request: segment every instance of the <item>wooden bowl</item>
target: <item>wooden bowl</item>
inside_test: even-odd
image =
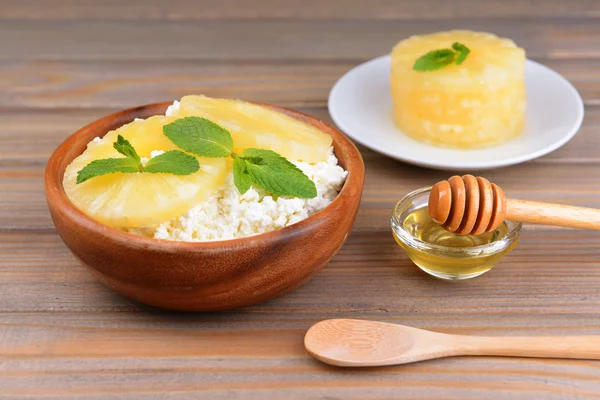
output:
[[[169,309],[203,311],[232,309],[252,305],[286,293],[301,285],[323,268],[342,246],[350,231],[358,210],[364,181],[364,166],[360,153],[350,140],[334,128],[310,116],[283,108],[265,105],[317,127],[332,136],[334,149],[340,165],[348,171],[348,177],[338,197],[323,210],[300,222],[273,232],[233,240],[195,243],[160,240],[129,234],[103,224],[89,217],[73,205],[67,197],[62,184],[63,175],[68,164],[84,151],[88,142],[137,118],[145,118],[164,113],[170,103],[158,103],[121,111],[98,120],[77,131],[58,147],[50,158],[45,171],[45,189],[50,212],[57,231],[67,246],[79,260],[97,279],[128,298],[150,305]]]

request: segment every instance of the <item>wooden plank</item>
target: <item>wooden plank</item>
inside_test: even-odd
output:
[[[270,103],[291,107],[325,107],[330,89],[340,77],[358,63],[340,62],[333,63],[321,61],[268,63],[262,62],[229,63],[209,62],[205,63],[176,61],[130,61],[126,62],[102,61],[33,61],[9,62],[0,62],[0,108],[111,108],[120,109],[160,101],[170,101],[191,93],[200,93],[216,97],[231,97]],[[563,75],[573,83],[580,92],[586,105],[600,105],[600,60],[579,59],[575,60],[557,60],[548,59],[540,61]]]
[[[348,63],[332,64],[319,62],[285,63],[276,64],[264,63],[207,63],[172,61],[163,61],[87,62],[0,62],[0,107],[67,108],[82,108],[97,107],[121,109],[151,102],[170,101],[191,93],[201,93],[218,97],[231,97],[291,106],[325,106],[329,91],[337,79],[354,65]],[[600,74],[598,74],[597,94],[589,93],[600,98]],[[586,68],[582,64],[582,73]]]
[[[532,18],[478,19],[462,19],[427,21],[254,21],[209,21],[197,22],[131,21],[127,23],[107,21],[5,21],[0,24],[0,60],[132,60],[307,60],[362,60],[388,53],[396,42],[412,35],[457,28],[487,31],[512,38],[528,51],[529,58],[600,58],[598,19],[542,19]]]
[[[135,305],[106,289],[78,265],[55,234],[13,234],[0,236],[0,357],[3,361],[0,378],[3,396],[51,395],[63,398],[94,398],[119,394],[122,398],[157,398],[185,387],[185,393],[199,395],[210,389],[211,398],[227,398],[233,394],[248,396],[289,394],[293,398],[339,397],[410,398],[417,396],[455,398],[596,398],[599,388],[600,364],[589,361],[551,361],[490,358],[447,359],[399,367],[348,371],[325,366],[311,359],[302,349],[302,336],[308,327],[321,319],[348,316],[389,321],[451,333],[490,335],[525,334],[555,335],[600,333],[600,295],[596,289],[600,281],[600,262],[597,257],[600,238],[592,232],[557,230],[527,230],[516,250],[497,268],[477,280],[457,284],[431,279],[412,265],[387,233],[354,233],[329,266],[303,287],[283,297],[259,306],[227,313],[169,313]],[[512,382],[507,388],[498,382]]]
[[[198,21],[228,19],[255,20],[259,19],[358,20],[370,19],[385,20],[475,18],[528,17],[544,18],[553,17],[600,17],[600,7],[595,0],[579,0],[566,2],[562,0],[537,0],[533,1],[509,0],[498,3],[482,2],[478,0],[455,0],[451,2],[443,0],[432,0],[425,2],[406,0],[365,0],[359,1],[305,0],[301,2],[274,0],[266,0],[249,2],[242,0],[180,0],[176,2],[166,3],[162,0],[132,0],[125,2],[113,0],[52,0],[52,6],[48,8],[48,0],[4,0],[1,9],[0,17],[5,20],[59,20],[63,21],[118,20],[151,20]]]
[[[0,109],[0,118],[3,122],[3,128],[0,132],[0,168],[15,167],[43,167],[54,149],[73,132],[98,118],[118,110],[116,109],[49,109],[30,109],[26,110]],[[534,163],[600,163],[600,155],[597,150],[600,146],[600,135],[595,134],[600,130],[600,106],[588,106],[584,122],[580,132],[566,145],[555,152],[534,161]],[[360,145],[362,155],[368,163],[381,163],[393,169],[402,164],[386,158]],[[295,107],[291,107],[320,119],[335,126],[326,108],[322,107]]]
[[[598,368],[593,362],[575,361],[524,361],[520,359],[464,358],[395,367],[360,370],[343,370],[322,365],[311,359],[301,350],[302,331],[257,331],[234,330],[224,335],[208,335],[174,331],[149,342],[145,331],[135,340],[136,331],[125,331],[115,336],[108,334],[106,345],[114,344],[120,349],[120,344],[161,348],[167,347],[175,335],[180,346],[189,348],[184,356],[159,358],[150,354],[135,363],[126,364],[128,359],[61,357],[25,361],[21,364],[34,366],[35,370],[29,370],[15,376],[0,377],[4,395],[11,399],[26,395],[40,397],[53,396],[63,399],[225,399],[238,398],[262,400],[266,398],[307,399],[471,399],[476,400],[483,399],[591,399],[598,398]],[[257,356],[250,346],[256,346],[257,351],[283,353],[281,358]],[[207,347],[207,341],[216,349],[214,356],[206,357],[199,350]],[[65,343],[86,347],[99,342],[86,343],[82,338]],[[80,367],[75,370],[54,370],[70,363]],[[88,366],[95,362],[106,367],[102,370]],[[130,365],[121,370],[119,365]],[[12,368],[15,363],[11,362],[7,366]],[[227,347],[232,351],[223,352]]]
[[[105,115],[118,111],[117,109],[47,109],[33,111],[13,109],[0,109],[0,119],[5,127],[0,132],[0,167],[29,167],[33,166],[44,167],[49,157],[59,144],[78,129]]]
[[[312,399],[316,398],[373,399],[391,398],[498,399],[565,399],[597,398],[597,363],[581,361],[551,361],[547,362],[492,358],[450,359],[399,367],[346,371],[321,365],[309,358],[297,344],[303,339],[301,330],[232,331],[219,335],[172,329],[162,335],[145,331],[124,330],[115,333],[105,329],[106,340],[85,342],[82,333],[76,331],[64,342],[60,335],[52,348],[66,345],[89,347],[102,343],[101,348],[123,349],[121,343],[132,346],[132,354],[143,354],[143,363],[129,358],[96,358],[88,355],[46,359],[9,361],[8,367],[23,365],[32,369],[0,377],[4,395],[53,395],[61,398],[104,399],[112,395],[121,398],[152,399],[174,398],[207,398],[214,399],[247,398],[254,399],[277,398]],[[167,340],[177,350],[176,357],[162,357],[150,349],[164,348]],[[280,351],[280,358],[262,356]],[[207,351],[209,341],[215,344]]]
[[[492,171],[485,172],[485,176],[502,187],[510,197],[594,207],[600,207],[600,189],[597,183],[598,171],[598,163],[546,163],[542,169],[540,163],[533,162]],[[354,229],[358,231],[389,231],[389,220],[393,205],[410,191],[430,185],[451,175],[448,171],[435,171],[411,166],[386,158],[367,150],[361,149],[366,162],[367,174],[362,202]],[[43,189],[43,167],[12,167],[0,168],[0,230],[8,231],[21,230],[51,230],[53,226],[48,213]]]
[[[341,251],[319,276],[301,289],[279,299],[250,309],[253,314],[288,313],[293,321],[317,317],[325,313],[339,316],[349,313],[365,316],[385,314],[386,318],[399,318],[405,314],[418,314],[421,319],[437,316],[440,312],[481,318],[499,315],[522,316],[525,321],[532,312],[540,316],[565,314],[581,323],[571,326],[560,326],[562,330],[575,330],[588,325],[600,334],[600,318],[589,319],[591,315],[600,316],[600,293],[597,289],[600,279],[600,236],[593,231],[541,228],[525,230],[518,246],[497,268],[476,280],[455,284],[433,279],[416,268],[396,243],[389,232],[354,231]],[[100,284],[78,264],[55,233],[19,233],[0,234],[0,313],[41,312],[83,312],[134,311],[138,307]],[[230,327],[239,318],[236,312],[230,322],[227,317],[223,323]],[[240,315],[241,320],[251,328],[252,317]],[[18,320],[2,318],[0,323],[14,324]],[[458,327],[447,320],[442,326]],[[161,313],[162,318],[169,319],[169,313]],[[265,315],[261,325],[271,318]],[[217,313],[210,318],[222,319]],[[276,329],[277,325],[269,325],[269,329]]]

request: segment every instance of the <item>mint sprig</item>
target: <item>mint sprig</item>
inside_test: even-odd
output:
[[[413,70],[421,72],[434,71],[442,68],[454,63],[458,65],[462,64],[465,60],[470,52],[470,49],[465,45],[455,41],[450,48],[433,50],[418,58],[413,65]]]
[[[272,150],[268,150],[252,148],[245,149],[241,155],[233,152],[233,141],[229,132],[215,123],[204,118],[196,117],[186,117],[177,120],[163,127],[164,134],[175,144],[185,150],[199,156],[208,157],[232,157],[234,161],[233,169],[234,177],[234,183],[240,193],[245,194],[253,184],[274,195],[307,198],[317,197],[316,185],[306,175],[287,159]]]
[[[125,158],[111,158],[95,160],[88,164],[78,172],[76,183],[80,184],[92,178],[100,176],[119,172],[124,173],[136,173],[140,172],[159,173],[169,173],[177,175],[186,175],[194,173],[198,171],[200,167],[197,159],[193,156],[177,150],[169,151],[151,159],[143,166],[141,159],[131,143],[122,136],[118,135],[117,141],[113,143],[113,147],[121,154],[125,155]]]

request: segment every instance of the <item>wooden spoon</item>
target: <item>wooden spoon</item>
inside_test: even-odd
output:
[[[315,324],[308,331],[305,337],[305,347],[311,355],[327,364],[350,367],[364,367],[402,364],[443,357],[471,355],[476,356],[504,356],[581,359],[600,359],[600,336],[512,337],[488,337],[444,334],[395,324],[365,320],[343,319],[330,319]]]
[[[431,191],[428,206],[428,211],[431,218],[449,231],[461,235],[476,235],[495,230],[505,219],[539,224],[600,230],[600,209],[587,208],[506,198],[502,189],[484,178],[466,175],[462,177],[454,176],[446,181],[441,181],[434,185]]]

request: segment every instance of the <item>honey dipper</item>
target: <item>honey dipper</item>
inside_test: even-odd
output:
[[[436,183],[431,190],[428,206],[428,212],[430,217],[449,231],[461,235],[477,235],[494,230],[500,226],[505,219],[538,224],[600,230],[600,209],[588,208],[506,198],[502,189],[484,178],[470,175],[454,176],[448,180]]]

